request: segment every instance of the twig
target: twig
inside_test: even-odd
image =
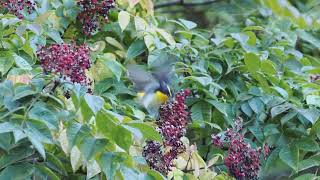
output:
[[[206,154],[204,160],[206,161],[208,158],[209,152],[210,154],[211,144],[209,144]]]
[[[218,0],[211,0],[200,2],[184,2],[184,0],[178,0],[174,1],[163,3],[156,4],[154,7],[154,9],[158,9],[171,6],[180,6],[189,7],[196,6],[207,5],[215,2]]]

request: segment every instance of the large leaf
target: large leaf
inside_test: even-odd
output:
[[[119,24],[122,31],[124,31],[126,28],[130,21],[130,15],[129,13],[125,11],[121,11],[120,13],[119,11],[118,18]]]
[[[11,53],[3,51],[1,51],[0,54],[0,71],[2,75],[6,74],[8,71],[12,66],[14,62],[14,60],[11,54]]]
[[[134,128],[139,129],[145,138],[158,141],[161,141],[161,136],[158,131],[156,131],[154,127],[148,125],[143,123],[128,123],[125,125],[127,125]]]
[[[319,110],[314,108],[309,108],[311,109],[302,109],[298,110],[300,116],[304,117],[305,119],[309,121],[313,124],[318,120],[320,116],[320,112]]]
[[[299,151],[297,147],[293,145],[293,146],[290,147],[288,146],[283,147],[280,151],[279,154],[280,159],[286,164],[290,167],[296,171],[298,170],[299,155]]]
[[[104,65],[113,73],[118,81],[120,81],[121,75],[122,77],[123,68],[122,66],[118,61],[114,60],[106,60],[102,62],[105,64]]]
[[[107,144],[109,142],[105,139],[98,139],[89,137],[84,139],[79,148],[83,156],[86,160],[90,160],[91,158],[95,156],[96,153],[101,153],[101,152]]]
[[[27,70],[32,70],[32,68],[28,61],[23,58],[20,56],[16,54],[13,54],[13,58],[17,66],[22,69]]]
[[[292,105],[288,103],[284,103],[284,104],[279,105],[272,108],[271,111],[271,116],[274,117],[287,111],[294,106],[292,106]]]
[[[45,160],[46,157],[45,150],[43,145],[41,141],[37,135],[36,137],[36,134],[30,132],[28,133],[27,134],[28,138],[32,144],[35,148]]]
[[[49,128],[56,129],[58,128],[58,119],[57,112],[53,110],[46,106],[46,104],[42,103],[36,103],[33,107],[29,112],[29,117],[33,119],[37,119],[42,121],[46,123]]]
[[[0,179],[7,179],[22,180],[27,179],[25,178],[32,176],[30,175],[34,172],[34,168],[31,164],[27,163],[19,163],[21,164],[17,164],[10,166],[6,167],[5,169],[1,171],[0,175]]]
[[[227,105],[226,103],[222,103],[216,100],[207,100],[207,102],[208,102],[215,107],[218,111],[222,113],[223,115],[228,116],[227,111]]]
[[[253,73],[258,71],[260,70],[261,62],[259,56],[255,55],[257,54],[251,53],[247,53],[246,55],[245,53],[244,60],[247,70],[248,68],[248,71],[253,72]]]
[[[256,97],[254,98],[253,98],[248,101],[249,105],[253,111],[257,114],[260,114],[264,109],[264,105],[260,98]]]
[[[128,49],[126,57],[128,58],[126,59],[133,59],[141,54],[146,50],[146,46],[143,40],[138,39],[136,40],[132,43]]]
[[[200,123],[205,121],[207,122],[211,122],[212,110],[212,106],[206,102],[202,101],[195,103],[191,108],[191,119],[195,122],[200,122]]]
[[[3,154],[0,158],[0,167],[1,169],[6,167],[19,161],[32,155],[33,154],[33,150],[30,148],[24,148],[18,149],[20,148],[12,150],[7,154]]]
[[[104,153],[98,161],[102,170],[106,176],[108,180],[113,180],[115,176],[116,172],[120,167],[119,161],[122,160],[115,154],[110,152],[108,153]]]
[[[311,138],[300,138],[300,139],[296,141],[296,146],[300,149],[306,151],[314,151],[312,152],[318,151],[320,150],[319,145],[316,141]]]

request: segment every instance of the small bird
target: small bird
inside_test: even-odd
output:
[[[146,71],[142,66],[136,65],[127,65],[128,75],[129,79],[132,81],[137,91],[137,96],[140,103],[144,106],[151,116],[155,117],[157,116],[159,107],[167,101],[171,97],[170,80],[171,75],[172,77],[173,68],[172,63],[169,62],[152,68],[150,72]]]

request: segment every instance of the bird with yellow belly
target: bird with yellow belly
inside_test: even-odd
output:
[[[169,85],[169,77],[173,69],[167,66],[162,66],[161,68],[157,69],[152,72],[148,72],[138,65],[130,65],[127,67],[128,71],[128,77],[133,83],[137,92],[137,98],[142,105],[144,106],[151,116],[155,117],[157,116],[159,107],[163,104],[169,99],[171,95],[171,91]]]

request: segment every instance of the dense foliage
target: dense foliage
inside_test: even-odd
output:
[[[319,179],[320,155],[320,37],[320,3],[316,0],[224,0],[204,1],[116,0],[1,0],[0,29],[0,179],[185,179],[310,179]],[[151,114],[136,100],[137,93],[127,74],[127,65],[138,64],[151,71],[155,67],[164,65],[169,59],[175,69],[170,84],[172,95],[168,101],[160,106],[158,117]]]

